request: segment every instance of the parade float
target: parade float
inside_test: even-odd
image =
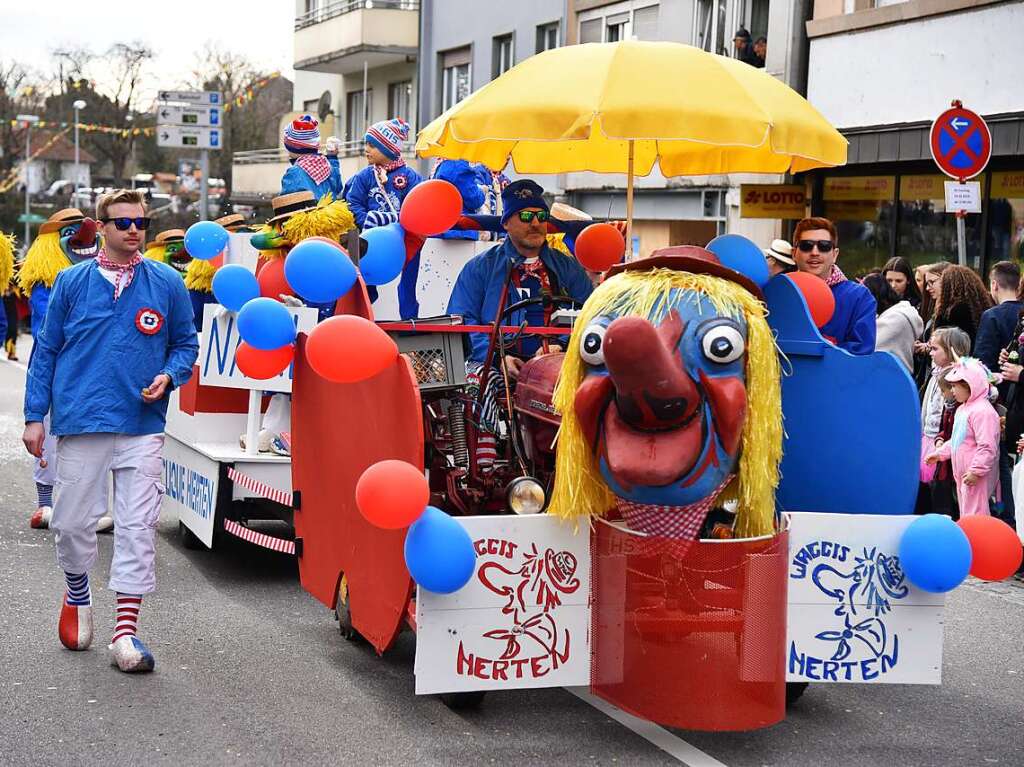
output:
[[[509,339],[524,333],[565,338],[566,325],[526,326],[520,305],[505,295],[493,324],[474,328],[421,310],[445,305],[465,253],[445,263],[444,230],[487,225],[466,217],[441,180],[403,205],[399,223],[358,243],[312,238],[295,243],[283,264],[287,284],[307,301],[334,300],[333,316],[312,326],[299,309],[242,290],[205,317],[199,376],[175,396],[196,431],[187,433],[169,417],[168,432],[180,444],[211,459],[205,467],[181,452],[167,454],[168,494],[185,516],[196,499],[210,499],[207,546],[216,524],[237,535],[247,518],[230,510],[238,500],[277,504],[295,535],[283,541],[250,530],[249,541],[295,554],[303,588],[335,613],[342,634],[385,653],[404,629],[416,631],[415,689],[454,706],[477,704],[488,690],[588,685],[596,695],[649,721],[694,730],[750,730],[775,724],[808,683],[940,683],[944,594],[967,577],[1005,578],[1020,561],[1020,542],[993,518],[959,525],[946,518],[913,516],[920,443],[916,390],[904,368],[887,352],[855,358],[820,335],[833,309],[827,285],[802,275],[769,277],[760,249],[741,237],[725,234],[703,247],[683,246],[623,260],[626,238],[599,222],[576,238],[576,257],[604,278],[583,307],[566,305],[567,351],[528,359],[514,385],[502,364],[484,367],[504,382],[498,461],[486,472],[475,461],[481,399],[466,384],[462,341],[468,332],[489,332],[488,360],[501,360]],[[525,174],[586,171],[627,173],[627,210],[631,214],[633,174],[694,175],[731,172],[795,172],[845,162],[845,140],[798,95],[762,71],[679,44],[631,42],[567,47],[533,57],[475,93],[419,133],[420,156],[467,159]],[[271,475],[251,453],[264,391],[291,391],[292,454]],[[406,265],[410,242],[418,243],[420,318],[379,322],[367,285],[381,298]],[[203,451],[200,432],[223,420],[225,435],[236,435],[244,418],[249,423],[249,451]],[[246,267],[248,242],[232,239],[225,262]],[[214,322],[236,326],[238,337],[226,342]],[[263,377],[221,373],[237,364]],[[660,82],[687,83],[666,94]]]

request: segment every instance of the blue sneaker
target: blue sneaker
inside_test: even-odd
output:
[[[111,653],[111,663],[119,668],[122,672],[131,673],[152,671],[155,666],[155,661],[151,652],[135,635],[126,635],[119,638],[107,648]]]

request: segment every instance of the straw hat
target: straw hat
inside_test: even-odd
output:
[[[592,220],[592,216],[583,211],[562,202],[555,202],[552,206],[550,212],[552,217],[564,221],[588,221]]]
[[[796,264],[792,257],[792,246],[788,241],[780,239],[774,239],[769,248],[763,250],[766,257],[770,257],[790,266],[795,266]]]
[[[222,226],[229,231],[233,231],[233,228],[237,228],[246,224],[245,217],[237,213],[233,213],[216,219],[214,222]]]
[[[272,199],[272,204],[274,215],[267,223],[272,223],[284,220],[299,212],[315,208],[318,203],[311,192],[305,190],[279,196]]]
[[[173,229],[163,231],[157,234],[155,238],[146,244],[146,249],[168,245],[173,242],[178,242],[183,241],[185,234],[184,230],[180,229]]]
[[[67,208],[56,212],[44,223],[40,226],[38,234],[41,235],[58,231],[65,226],[81,222],[85,216],[81,211],[75,208]]]

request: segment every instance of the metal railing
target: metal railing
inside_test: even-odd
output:
[[[274,163],[286,163],[290,160],[288,154],[282,147],[265,149],[241,151],[234,152],[232,162],[240,165]],[[358,140],[343,142],[338,155],[344,157],[361,156],[364,152],[365,142],[362,138]],[[411,157],[414,153],[414,142],[405,142],[402,148],[403,157]]]
[[[418,11],[420,6],[419,0],[335,0],[318,5],[295,18],[295,31],[357,10],[388,9]]]

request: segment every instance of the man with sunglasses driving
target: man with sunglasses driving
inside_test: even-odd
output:
[[[101,198],[96,206],[105,245],[98,256],[61,271],[54,285],[42,330],[35,345],[26,384],[24,444],[37,457],[43,444],[42,416],[50,412],[52,433],[58,437],[56,498],[50,527],[54,530],[58,563],[64,572],[67,586],[57,624],[60,641],[71,650],[87,650],[92,640],[92,603],[88,577],[97,556],[96,521],[106,512],[108,475],[113,474],[114,549],[108,588],[116,593],[116,624],[109,648],[112,662],[125,672],[150,671],[155,664],[151,653],[135,634],[143,595],[155,589],[155,533],[164,488],[161,456],[168,392],[189,380],[199,350],[190,300],[180,275],[172,267],[140,256],[149,222],[141,192],[119,189]]]
[[[830,321],[820,328],[821,333],[838,346],[856,355],[866,355],[875,352],[876,328],[876,301],[868,289],[856,282],[847,279],[836,263],[839,253],[836,229],[830,220],[818,217],[811,217],[799,221],[794,231],[792,256],[799,271],[811,274],[825,281],[829,286],[835,300],[835,310]]]
[[[528,299],[549,296],[565,296],[579,303],[583,303],[593,290],[592,281],[576,260],[549,248],[547,242],[549,207],[543,196],[543,190],[534,180],[522,179],[509,184],[502,192],[503,212],[501,221],[508,235],[502,242],[470,260],[462,270],[453,289],[448,307],[448,314],[461,316],[466,325],[488,325],[495,321],[504,294],[506,307]],[[493,462],[496,405],[494,399],[503,395],[503,378],[499,375],[489,375],[481,421],[492,434],[483,435],[478,443],[478,462],[484,467]],[[563,350],[558,344],[544,345],[539,337],[526,335],[512,340],[504,361],[510,377],[516,378],[525,360],[542,353]],[[470,349],[467,359],[468,380],[475,381],[485,363],[490,337],[489,333],[470,333],[469,337]],[[540,326],[546,325],[552,307],[538,302],[512,313],[502,324]]]

